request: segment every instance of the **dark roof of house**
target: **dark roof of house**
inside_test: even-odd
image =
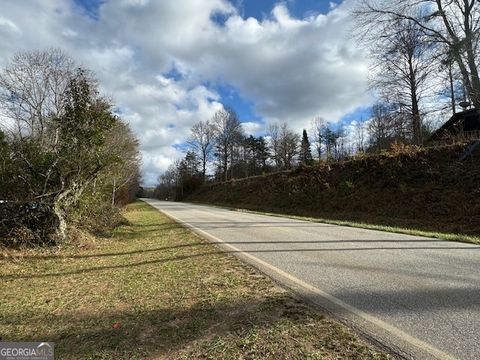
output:
[[[449,120],[432,135],[431,140],[438,140],[444,138],[448,136],[454,136],[459,134],[463,132],[474,131],[480,130],[480,113],[476,109],[468,110],[454,114]]]

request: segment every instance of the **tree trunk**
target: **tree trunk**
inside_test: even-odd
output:
[[[474,38],[471,27],[470,20],[470,13],[467,3],[463,12],[465,39],[461,41],[459,37],[455,32],[443,8],[441,0],[436,0],[437,7],[447,31],[452,41],[450,45],[450,49],[456,62],[459,66],[464,82],[469,94],[470,99],[476,109],[480,109],[480,81],[475,59],[472,42]],[[467,63],[466,65],[459,50],[461,42],[464,42],[467,59]]]
[[[223,162],[223,167],[224,177],[224,181],[227,181],[228,179],[228,145],[224,147]]]
[[[456,114],[456,110],[455,93],[454,82],[452,70],[452,64],[449,64],[448,67],[449,73],[450,91],[451,100],[452,112],[454,116]]]
[[[206,181],[206,155],[205,151],[203,151],[202,156],[202,182],[205,183]]]
[[[417,94],[417,87],[415,71],[413,65],[413,59],[410,57],[408,61],[409,65],[410,79],[410,87],[411,103],[412,119],[413,141],[416,144],[422,144],[422,131],[421,120],[418,101]]]
[[[467,60],[470,71],[470,75],[471,79],[470,78],[471,89],[469,89],[470,98],[475,108],[476,109],[480,109],[480,81],[477,66],[476,68],[475,56],[472,49],[467,45]]]
[[[67,236],[67,224],[65,218],[65,214],[62,208],[61,204],[59,200],[56,200],[54,204],[53,209],[59,223],[56,233],[56,235],[61,241],[65,241],[65,240]]]
[[[234,177],[234,171],[233,167],[234,163],[234,156],[233,145],[230,149],[230,161],[231,165],[230,174],[230,179],[233,179]]]
[[[470,97],[470,93],[472,92],[472,87],[468,71],[463,61],[463,58],[462,60],[459,54],[458,57],[457,63],[459,67],[460,71],[462,75],[464,89],[466,89],[466,91],[464,91],[464,95],[466,95],[464,100],[466,101],[471,98]]]
[[[112,198],[111,204],[113,208],[114,205],[115,207],[115,201],[116,185],[116,180],[114,177],[113,181]]]
[[[467,59],[467,63],[470,71],[470,81],[471,83],[470,96],[475,108],[480,110],[480,80],[476,60],[473,43],[475,37],[472,30],[470,20],[470,11],[469,4],[465,1],[464,25],[465,31],[465,47]]]

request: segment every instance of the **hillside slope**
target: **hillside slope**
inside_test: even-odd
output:
[[[367,156],[329,165],[323,164],[312,167],[302,167],[293,171],[270,174],[263,176],[206,185],[188,197],[186,201],[223,205],[246,209],[339,220],[358,221],[373,224],[412,228],[430,231],[450,232],[471,235],[480,235],[480,151],[476,152],[463,161],[458,161],[466,146],[454,145],[418,150],[410,150],[381,155]]]

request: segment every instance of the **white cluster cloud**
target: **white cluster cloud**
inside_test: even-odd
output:
[[[301,19],[293,17],[283,3],[275,4],[269,17],[261,20],[243,17],[232,3],[226,0],[114,0],[106,1],[100,6],[97,18],[93,18],[71,0],[20,1],[16,0],[2,0],[2,13],[0,17],[0,65],[4,65],[15,52],[50,47],[62,47],[81,63],[95,72],[106,94],[112,97],[140,139],[146,183],[153,184],[156,178],[180,153],[176,146],[182,144],[188,135],[189,128],[198,120],[210,118],[221,106],[221,96],[206,84],[224,84],[232,86],[253,103],[256,114],[264,118],[266,123],[285,120],[294,128],[307,127],[313,116],[321,116],[335,122],[342,116],[369,102],[366,87],[367,64],[363,53],[355,47],[348,35],[351,25],[348,16],[348,0],[340,4],[331,3],[329,13],[314,15]],[[244,125],[248,132],[260,134],[264,128],[262,124],[250,121]],[[226,20],[222,23],[213,20],[213,16]],[[176,76],[167,76],[173,69]]]

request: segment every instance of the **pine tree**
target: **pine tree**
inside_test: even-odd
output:
[[[300,153],[300,162],[305,165],[312,165],[313,163],[313,158],[312,156],[310,143],[308,138],[307,131],[304,129],[303,131],[301,144]]]
[[[257,160],[262,172],[268,171],[267,170],[267,161],[270,156],[268,145],[264,137],[260,136],[257,140]]]

